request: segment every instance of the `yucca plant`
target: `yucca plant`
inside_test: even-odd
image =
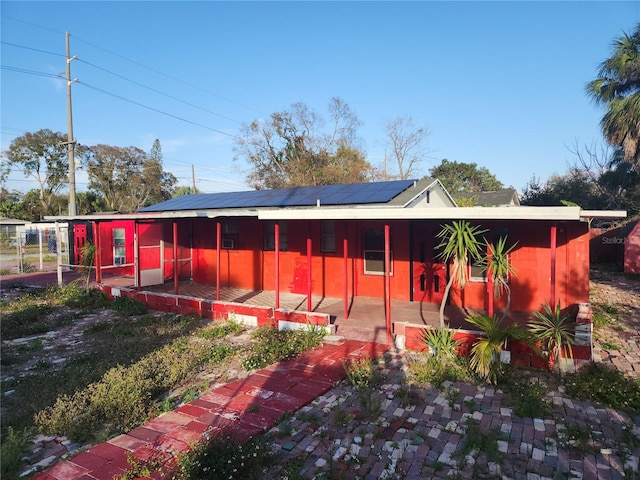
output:
[[[482,331],[482,335],[474,343],[471,350],[471,355],[469,364],[474,373],[484,380],[497,385],[502,369],[502,364],[500,358],[500,353],[509,341],[516,340],[529,342],[529,332],[524,328],[516,324],[503,326],[502,321],[495,316],[481,315],[471,315],[466,320],[470,323]]]
[[[536,341],[540,343],[540,349],[545,356],[550,369],[555,359],[559,361],[563,353],[569,358],[573,358],[572,346],[575,342],[575,326],[570,322],[568,317],[562,313],[560,301],[555,307],[551,307],[549,303],[545,303],[542,308],[542,311],[534,313],[534,320],[528,323],[528,327]]]
[[[437,247],[440,251],[437,257],[445,263],[452,262],[452,270],[444,292],[439,312],[440,324],[441,329],[445,327],[444,316],[444,308],[449,295],[450,290],[454,282],[463,290],[468,280],[468,269],[467,267],[470,257],[476,260],[480,260],[482,256],[481,248],[482,244],[480,237],[487,230],[482,230],[477,226],[473,226],[467,221],[462,221],[453,221],[451,224],[443,225],[441,230],[436,237],[440,239],[440,243]]]
[[[495,298],[500,298],[502,294],[506,292],[507,296],[507,300],[504,312],[501,318],[501,322],[505,319],[510,308],[511,298],[511,290],[508,282],[509,276],[515,276],[515,270],[508,257],[518,244],[516,243],[507,248],[507,236],[499,238],[497,242],[487,244],[488,255],[483,260],[483,272],[487,272],[490,276],[492,281],[494,290],[493,294]]]
[[[442,361],[446,361],[455,359],[457,355],[457,349],[461,343],[454,338],[458,331],[459,330],[448,328],[441,328],[439,329],[425,329],[421,336],[422,343],[426,345],[432,355]]]

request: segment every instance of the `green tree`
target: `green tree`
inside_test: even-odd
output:
[[[430,131],[423,127],[417,127],[412,117],[405,116],[395,118],[386,124],[387,141],[385,147],[389,149],[391,156],[393,162],[397,168],[397,175],[391,175],[387,174],[386,158],[383,177],[405,179],[413,178],[426,156],[426,152],[424,148],[424,143]]]
[[[68,182],[68,162],[66,142],[66,136],[59,132],[54,132],[48,129],[43,129],[33,133],[28,132],[12,141],[7,151],[2,154],[7,160],[8,166],[12,169],[16,168],[22,171],[25,177],[35,179],[38,184],[38,197],[40,205],[39,215],[58,213],[50,211],[54,197]]]
[[[597,104],[606,106],[607,111],[602,118],[600,123],[604,136],[611,145],[622,147],[624,161],[631,163],[636,169],[640,168],[640,22],[632,34],[624,33],[613,42],[613,54],[601,64],[598,73],[598,78],[588,83],[586,89],[588,94]]]
[[[171,197],[171,190],[176,180],[174,176],[165,173],[155,159],[149,160],[147,154],[142,150],[136,147],[117,147],[105,145],[97,145],[90,148],[90,152],[86,159],[86,166],[89,178],[89,188],[103,198],[107,211],[132,212],[144,207]],[[158,185],[162,185],[160,190],[162,197],[158,200]]]
[[[445,187],[451,194],[461,192],[471,192],[496,191],[505,187],[486,167],[480,167],[475,163],[469,163],[450,161],[444,158],[439,165],[432,167],[429,171],[431,177],[439,179]]]
[[[173,198],[174,198],[186,195],[194,194],[198,194],[202,193],[196,188],[195,190],[193,187],[189,186],[179,186],[174,190],[173,194]]]
[[[482,257],[481,247],[483,243],[480,237],[487,230],[482,230],[477,226],[473,226],[467,221],[454,221],[450,224],[443,225],[441,230],[436,236],[441,240],[437,248],[439,252],[438,257],[444,264],[452,262],[452,269],[443,296],[439,312],[440,324],[440,328],[445,328],[444,313],[444,309],[453,283],[456,283],[463,290],[468,280],[469,275],[467,266],[471,258],[480,261]]]
[[[267,121],[257,120],[243,127],[241,135],[236,139],[234,149],[236,162],[244,160],[251,166],[246,182],[255,189],[269,189],[301,186],[364,182],[370,178],[372,169],[357,146],[356,131],[360,123],[357,117],[343,101],[334,97],[329,104],[330,121],[328,130],[324,130],[325,122],[321,116],[302,103],[293,104],[290,110],[273,113]]]
[[[585,171],[577,168],[572,168],[569,172],[563,175],[553,175],[547,180],[543,182],[534,176],[525,186],[521,198],[521,205],[544,206],[561,206],[567,201],[574,203],[585,209],[597,209],[602,208],[602,199],[596,185],[589,177]]]
[[[176,177],[172,174],[163,170],[163,157],[160,142],[157,138],[153,144],[147,159],[142,168],[142,177],[147,181],[153,179],[148,186],[148,197],[144,203],[147,205],[158,203],[172,198],[174,186],[177,182]]]

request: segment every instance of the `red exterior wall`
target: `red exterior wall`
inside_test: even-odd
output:
[[[628,235],[625,240],[624,247],[624,273],[640,274],[640,222],[638,222],[633,230]]]
[[[510,281],[511,293],[511,311],[536,311],[546,302],[551,302],[551,252],[550,243],[552,222],[540,221],[503,222],[486,222],[480,226],[489,230],[488,235],[497,228],[508,228],[507,245],[518,244],[511,255],[511,262],[516,272]],[[557,222],[556,259],[556,275],[555,302],[560,301],[562,308],[570,305],[589,302],[589,233],[587,224],[575,222]],[[484,309],[488,309],[488,300],[487,283],[470,281],[462,292],[457,288],[452,288],[451,301],[453,305]],[[504,310],[506,303],[506,294],[494,300],[494,311]]]
[[[279,279],[280,291],[307,294],[309,274],[306,239],[312,240],[311,281],[313,294],[342,299],[345,291],[344,239],[347,238],[346,285],[349,296],[384,297],[384,275],[364,274],[364,234],[369,229],[383,229],[386,223],[390,226],[393,273],[390,279],[390,295],[392,299],[439,303],[440,298],[431,291],[432,276],[427,276],[426,291],[420,289],[420,275],[437,263],[433,251],[438,242],[435,236],[441,229],[442,221],[335,221],[335,252],[322,252],[322,221],[286,221],[287,245],[280,253]],[[219,270],[221,285],[253,290],[274,290],[276,286],[276,252],[264,250],[264,232],[267,224],[254,218],[238,218],[220,219],[237,222],[238,230],[232,237],[234,241],[233,249],[221,248],[219,266],[216,245],[216,219],[176,219],[177,230],[178,272],[180,279],[193,278],[195,283],[215,284]],[[506,230],[509,244],[518,243],[510,258],[517,274],[511,279],[512,298],[511,309],[515,311],[535,311],[551,299],[551,229],[554,223],[545,221],[483,222],[481,227],[489,230],[486,237],[490,239],[496,230]],[[589,253],[589,235],[587,223],[557,222],[555,298],[563,308],[579,303],[588,303]],[[456,286],[451,291],[450,304],[487,310],[489,294],[487,282],[469,282],[462,293]],[[174,233],[174,220],[164,220],[162,228],[165,262],[165,279],[173,279]],[[127,229],[127,239],[131,238],[130,253],[133,262],[133,222],[110,222],[101,224],[103,265],[111,263],[105,256],[112,251],[111,229],[123,224]],[[505,309],[506,296],[495,300],[495,312]],[[444,291],[447,269],[441,269],[440,293]]]
[[[114,253],[114,247],[113,230],[117,228],[123,228],[125,231],[125,246],[126,264],[134,263],[134,222],[130,220],[118,221],[100,222],[98,231],[100,236],[99,240],[100,250],[100,265],[104,267],[113,265]],[[133,265],[128,267],[124,267],[110,268],[104,272],[110,275],[121,275],[132,276],[134,273]]]

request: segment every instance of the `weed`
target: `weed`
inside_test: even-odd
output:
[[[146,306],[141,302],[135,299],[125,296],[121,296],[114,299],[108,307],[124,316],[131,316],[142,315],[146,314],[148,310]]]
[[[197,336],[204,339],[211,340],[222,338],[230,334],[235,334],[243,332],[246,328],[244,326],[236,322],[228,321],[221,324],[214,324],[211,326],[203,328],[202,330],[196,333],[196,337]]]
[[[360,408],[358,415],[359,420],[374,421],[379,418],[379,417],[382,412],[382,402],[380,396],[369,390],[360,390],[358,393]]]
[[[317,423],[321,420],[321,417],[315,412],[311,411],[307,412],[304,411],[300,411],[296,416],[297,419],[302,422]]]
[[[610,341],[606,341],[601,344],[601,348],[604,350],[612,351],[617,351],[621,348],[613,341],[608,340]]]
[[[0,477],[7,480],[12,480],[20,478],[19,473],[23,463],[23,457],[28,450],[31,444],[31,434],[27,429],[17,432],[12,427],[8,427],[7,433],[4,437],[0,446]]]
[[[374,361],[367,358],[361,358],[359,359],[351,359],[343,360],[343,367],[347,375],[347,378],[352,385],[358,389],[369,389],[380,385],[383,379],[379,370],[377,369]]]
[[[464,365],[465,360],[460,358],[453,362],[447,363],[440,363],[436,357],[421,357],[413,357],[408,363],[409,374],[411,379],[420,385],[429,384],[439,387],[446,381],[456,381],[464,379],[468,377],[466,368],[462,365]]]
[[[595,401],[612,408],[626,411],[633,414],[640,412],[640,379],[626,378],[623,373],[600,364],[595,363],[581,368],[576,374],[572,374],[568,379],[567,392],[571,396]]]
[[[333,420],[335,424],[339,426],[344,427],[349,424],[349,423],[354,417],[353,415],[342,409],[339,408],[334,411],[333,416]]]
[[[591,444],[592,438],[591,430],[587,427],[574,424],[572,425],[568,425],[563,429],[559,428],[556,434],[558,441],[558,445],[565,448],[573,449],[584,454],[591,453],[594,449]]]
[[[301,330],[283,330],[281,331],[271,327],[260,327],[252,333],[253,342],[250,348],[250,355],[243,362],[243,367],[249,370],[254,370],[263,368],[277,362],[295,357],[302,352],[319,346],[325,333],[320,330],[305,331]]]
[[[257,479],[261,477],[264,467],[272,463],[273,455],[268,440],[262,436],[253,437],[246,442],[229,436],[216,435],[207,442],[199,444],[179,460],[178,472],[175,476],[176,480],[183,480],[195,478],[203,480],[236,479]]]
[[[518,376],[512,374],[506,378],[502,386],[503,391],[508,394],[508,398],[513,408],[513,413],[521,418],[544,418],[551,413],[551,406],[549,401],[544,398],[546,391],[545,387],[539,381],[531,382],[526,377]]]
[[[210,347],[210,348],[206,354],[206,362],[215,364],[220,363],[229,357],[234,355],[238,352],[238,348],[230,345],[220,343],[222,344],[216,344]]]
[[[488,432],[484,432],[481,428],[479,422],[472,419],[468,419],[465,424],[465,432],[462,447],[454,454],[461,459],[475,452],[477,458],[480,454],[484,454],[488,462],[500,462],[501,456],[498,447],[498,440],[505,438],[499,429],[493,429]]]

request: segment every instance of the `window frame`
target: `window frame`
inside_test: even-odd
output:
[[[288,251],[288,228],[286,220],[278,222],[274,221],[266,221],[264,227],[263,251],[275,251],[275,224],[279,222],[279,251]]]
[[[336,253],[336,237],[335,220],[323,220],[321,226],[321,252],[326,253]]]
[[[122,265],[126,263],[126,229],[121,227],[112,229],[113,255],[113,265]],[[120,232],[123,234],[121,236],[116,234]]]

